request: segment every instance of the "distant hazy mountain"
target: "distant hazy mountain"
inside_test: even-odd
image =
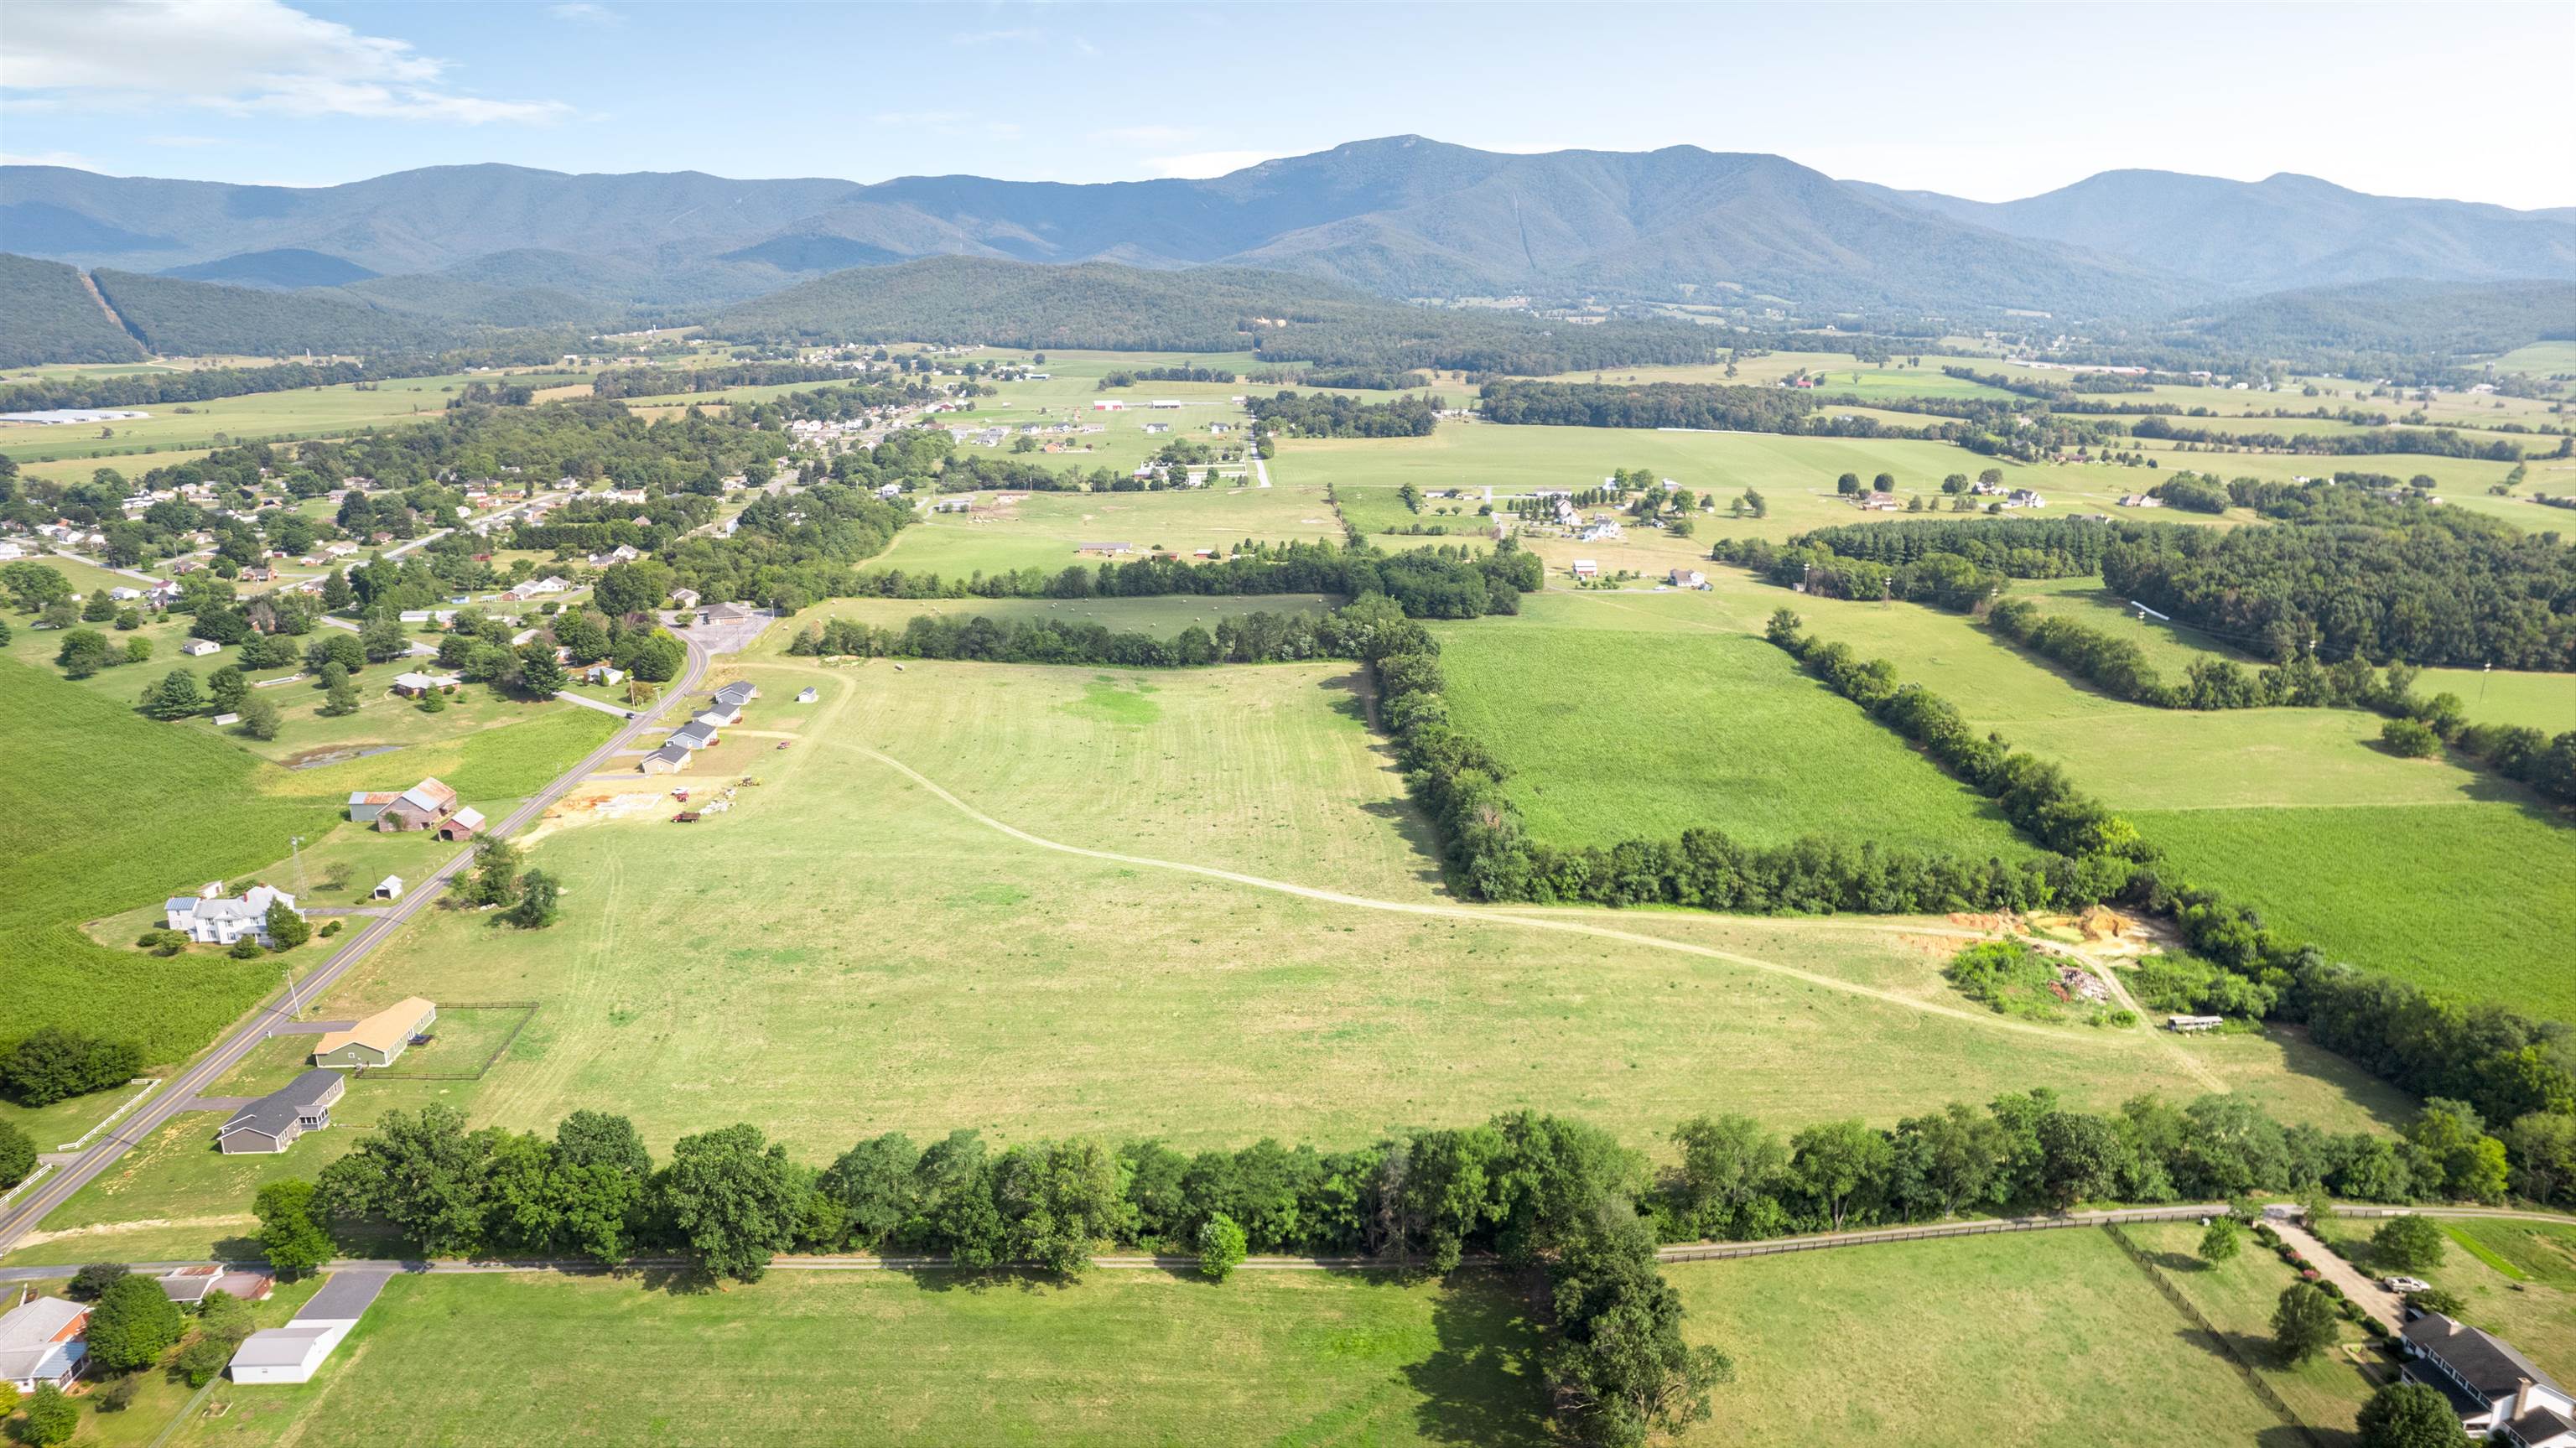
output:
[[[1860,189],[1929,214],[2026,238],[2066,244],[2244,293],[2402,278],[2447,281],[2576,278],[2576,209],[2522,212],[2485,204],[2367,195],[2308,176],[2283,173],[2254,184],[2146,169],[2105,172],[2056,191],[2012,202],[1982,203],[1925,192],[1900,192],[1854,183]]]
[[[378,273],[339,257],[301,248],[282,248],[239,254],[214,261],[167,269],[161,275],[191,280],[210,281],[287,290],[344,285],[374,277]]]
[[[1502,155],[1407,136],[1349,144],[1205,179],[1076,185],[915,176],[868,186],[830,179],[734,180],[701,174],[570,175],[499,165],[441,167],[310,189],[109,177],[56,167],[0,167],[0,246],[82,267],[279,288],[419,320],[503,325],[687,318],[829,273],[944,256],[1159,269],[1222,267],[1291,272],[1394,297],[1535,297],[1712,303],[1811,322],[1855,312],[1971,325],[2019,311],[2072,322],[2207,316],[2232,298],[2402,278],[2438,283],[2576,279],[2576,213],[2368,196],[2295,175],[2249,184],[2147,171],[2116,171],[2025,201],[1989,204],[1832,179],[1781,157],[1695,149]]]

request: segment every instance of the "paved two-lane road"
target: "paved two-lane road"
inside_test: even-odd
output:
[[[179,1073],[147,1103],[86,1151],[25,1192],[0,1215],[0,1252],[5,1252],[43,1218],[230,1073],[259,1043],[291,1021],[302,1002],[319,995],[395,933],[471,863],[472,848],[455,855],[395,905],[367,921],[336,953],[289,989],[263,1003],[248,1021]],[[709,655],[696,641],[685,639],[686,664],[659,701],[643,708],[610,739],[485,833],[504,837],[527,825],[580,781],[604,768],[670,704],[692,690],[706,671]]]

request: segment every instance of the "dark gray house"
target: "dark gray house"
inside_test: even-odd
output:
[[[304,1131],[328,1128],[330,1107],[344,1095],[346,1082],[342,1072],[315,1068],[301,1073],[287,1086],[239,1109],[218,1131],[219,1150],[227,1154],[284,1152]]]

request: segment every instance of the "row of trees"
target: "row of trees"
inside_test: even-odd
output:
[[[1249,546],[1225,560],[1201,563],[1172,556],[1067,568],[1051,573],[1037,568],[959,578],[889,569],[860,573],[847,593],[892,598],[1045,598],[1062,600],[1165,596],[1244,596],[1317,592],[1355,598],[1373,594],[1388,596],[1413,617],[1463,618],[1517,612],[1520,594],[1543,586],[1543,568],[1536,557],[1506,542],[1489,553],[1447,546],[1387,554],[1365,546],[1342,547],[1328,542]]]
[[[1325,614],[1256,612],[1218,619],[1213,632],[1194,623],[1169,640],[1134,631],[1113,631],[1102,625],[1055,619],[1017,619],[998,622],[986,617],[915,616],[899,631],[843,619],[810,622],[788,646],[791,654],[914,658],[1015,663],[1108,664],[1126,667],[1176,667],[1356,657],[1355,640],[1392,619],[1402,619],[1402,610],[1382,595],[1371,595],[1344,609]]]
[[[1549,1272],[1559,1315],[1546,1372],[1586,1441],[1629,1445],[1695,1417],[1725,1370],[1722,1357],[1682,1343],[1682,1307],[1655,1267],[1651,1182],[1643,1157],[1583,1123],[1522,1113],[1468,1129],[1400,1132],[1364,1149],[1327,1153],[1265,1141],[1237,1152],[1180,1153],[1153,1141],[1113,1144],[1092,1137],[994,1147],[966,1129],[921,1147],[899,1133],[864,1139],[819,1172],[796,1161],[755,1126],[740,1124],[681,1138],[658,1165],[625,1118],[577,1111],[550,1137],[466,1127],[461,1113],[433,1105],[417,1114],[395,1110],[312,1187],[274,1183],[260,1195],[263,1232],[307,1268],[315,1223],[385,1223],[425,1254],[584,1256],[615,1263],[645,1252],[683,1252],[710,1276],[756,1279],[779,1251],[907,1250],[943,1254],[963,1269],[1022,1266],[1075,1275],[1105,1243],[1199,1254],[1220,1278],[1244,1250],[1359,1253],[1445,1273],[1476,1251]]]
[[[1926,689],[1898,686],[1896,669],[1885,660],[1861,661],[1846,647],[1805,637],[1794,614],[1776,611],[1768,635],[1823,680],[1920,745],[1944,768],[1990,795],[2018,827],[2060,854],[2070,899],[2116,899],[2172,918],[2191,953],[2242,982],[2229,988],[2203,986],[2205,998],[2308,1026],[2312,1039],[2415,1095],[2463,1103],[2457,1119],[2507,1123],[2488,1184],[2500,1192],[2508,1157],[2522,1190],[2540,1200],[2560,1199],[2576,1174],[2576,1027],[2536,1020],[2494,1003],[2462,1004],[2396,979],[2337,963],[2211,889],[2167,878],[2157,849],[2128,821],[2074,788],[2061,769],[2009,748],[1997,734],[1979,735],[1952,704]]]
[[[1605,849],[1563,850],[1531,839],[1503,786],[1507,771],[1488,746],[1452,723],[1435,643],[1425,633],[1386,631],[1371,639],[1362,656],[1373,664],[1387,727],[1395,739],[1409,789],[1438,827],[1448,861],[1464,888],[1479,898],[1498,901],[1576,902],[1617,905],[1671,904],[1742,913],[1909,912],[2037,908],[2098,900],[2103,889],[2061,856],[2011,862],[1809,837],[1781,846],[1755,848],[1714,829],[1687,830],[1676,840],[1629,840]]]
[[[2514,441],[2467,436],[2448,428],[2418,429],[2405,428],[2293,434],[2200,428],[2176,424],[2161,416],[2147,416],[2130,426],[2131,437],[2203,444],[2232,450],[2259,449],[2328,456],[2410,454],[2511,462],[2524,458],[2522,446]]]

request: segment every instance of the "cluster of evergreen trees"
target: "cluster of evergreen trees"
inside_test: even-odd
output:
[[[1294,378],[1302,385],[1313,388],[1392,391],[1427,389],[1433,380],[1429,374],[1418,371],[1394,371],[1357,368],[1313,368]]]
[[[1793,539],[1785,548],[1758,539],[1722,540],[1713,550],[1713,558],[1758,570],[1771,581],[1789,587],[1802,587],[1811,595],[1864,600],[1891,598],[1923,602],[1954,610],[1967,610],[1997,591],[2010,575],[2003,570],[1981,566],[1956,553],[1930,552],[1895,564],[1851,557]]]
[[[1956,555],[1979,568],[2017,578],[2079,577],[2099,572],[2103,558],[2115,541],[2146,525],[2081,519],[1908,519],[1813,529],[1790,538],[1789,549],[1820,549],[1844,558],[1897,566],[1940,554]],[[1766,568],[1766,556],[1750,549],[1734,561]]]
[[[1446,403],[1440,397],[1408,395],[1386,402],[1369,402],[1343,395],[1319,392],[1303,394],[1284,389],[1269,397],[1250,396],[1246,404],[1261,432],[1312,437],[1396,437],[1429,435]]]

